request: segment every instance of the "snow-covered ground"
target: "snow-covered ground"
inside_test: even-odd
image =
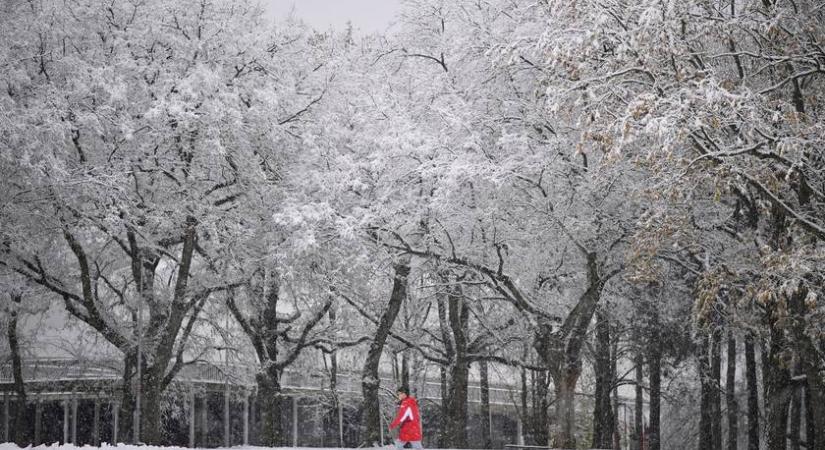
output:
[[[56,450],[141,450],[192,450],[187,447],[166,446],[168,447],[156,446],[138,446],[127,444],[112,445],[108,444],[103,444],[99,447],[89,446],[82,446],[53,444],[51,445],[30,446],[25,449]],[[210,448],[207,450],[354,450],[349,448],[341,448],[301,447],[276,447],[240,446]],[[21,450],[15,443],[0,443],[0,450]],[[394,446],[388,445],[383,447],[375,447],[370,450],[394,450]],[[457,450],[455,449],[444,449],[428,448],[425,450]]]
[[[32,447],[27,447],[28,449],[57,450],[77,450],[81,449],[86,450],[98,449],[105,450],[192,450],[187,447],[177,447],[171,446],[167,447],[155,446],[139,446],[124,444],[120,444],[116,446],[108,444],[103,444],[99,447],[52,444],[53,445],[43,445]],[[294,447],[275,448],[250,446],[236,446],[228,448],[211,448],[208,450],[291,450],[342,450],[337,448],[316,448]],[[0,450],[21,450],[18,446],[12,443],[0,443]],[[382,449],[389,448],[394,447],[382,447]]]
[[[126,444],[113,445],[107,444],[103,444],[99,447],[89,446],[83,446],[52,444],[52,445],[27,446],[26,449],[55,450],[138,450],[192,450],[187,447],[180,447],[170,446],[166,447],[158,446],[138,446]],[[354,450],[352,449],[309,447],[276,447],[240,446],[228,447],[209,448],[208,450]],[[15,443],[0,443],[0,450],[21,450]],[[393,446],[375,447],[373,450],[390,450],[396,448]],[[451,449],[433,449],[429,448],[426,450],[453,450]]]
[[[192,450],[187,447],[178,447],[170,446],[166,447],[156,446],[138,446],[126,444],[120,444],[116,446],[108,444],[103,444],[99,447],[52,444],[53,445],[43,445],[32,447],[27,447],[27,449],[54,450],[91,450],[95,449],[106,450]],[[209,450],[351,450],[353,449],[305,447],[279,447],[273,448],[269,447],[247,446],[239,446],[229,447],[210,448]],[[21,450],[15,443],[0,443],[0,450]],[[392,446],[378,447],[379,450],[385,450],[394,449],[393,445]],[[429,450],[451,450],[449,449],[426,449]]]

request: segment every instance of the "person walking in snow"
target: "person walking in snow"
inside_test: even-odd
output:
[[[422,443],[422,432],[418,404],[415,398],[410,396],[408,387],[401,386],[397,390],[397,394],[399,402],[399,410],[395,418],[389,427],[391,431],[400,426],[398,438],[395,442],[397,448],[402,450],[408,443],[412,448],[419,449],[423,448]]]

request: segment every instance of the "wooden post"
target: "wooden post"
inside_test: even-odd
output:
[[[93,426],[92,437],[92,442],[94,446],[99,446],[100,442],[100,399],[98,395],[95,399],[94,408]]]
[[[120,402],[116,400],[111,404],[113,420],[112,427],[112,440],[111,445],[118,445],[119,422]]]
[[[69,400],[64,398],[63,403],[64,414],[63,425],[63,444],[69,444],[69,418],[70,420],[69,413]]]
[[[517,441],[518,445],[524,445],[523,423],[522,422],[521,415],[517,413]]]
[[[40,395],[36,394],[35,405],[35,428],[34,445],[36,446],[41,444],[42,424],[42,401]]]
[[[228,448],[230,445],[230,394],[228,384],[224,392],[224,415],[223,419],[224,425],[224,446]]]
[[[243,445],[248,447],[249,441],[249,395],[244,390],[243,397]]]
[[[189,403],[190,407],[189,416],[189,447],[194,449],[195,445],[195,432],[196,410],[196,398],[194,392],[190,392],[189,397]]]
[[[293,442],[293,447],[298,447],[298,397],[293,395],[292,400],[292,420]]]
[[[72,405],[71,424],[71,439],[72,444],[77,444],[77,419],[78,401],[76,396],[73,392],[72,396],[72,400],[71,407]]]

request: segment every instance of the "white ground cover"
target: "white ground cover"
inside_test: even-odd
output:
[[[41,445],[33,447],[27,447],[27,449],[48,450],[91,450],[95,449],[106,450],[192,450],[187,447],[177,447],[171,446],[167,447],[157,446],[139,446],[127,444],[112,445],[108,444],[103,444],[99,447],[90,446],[82,446],[53,444],[51,445]],[[320,448],[290,447],[274,448],[250,446],[236,446],[228,448],[211,448],[208,450],[308,450],[344,450],[337,448]],[[0,450],[21,450],[18,446],[12,443],[0,443]],[[381,450],[395,448],[390,446],[380,447]]]

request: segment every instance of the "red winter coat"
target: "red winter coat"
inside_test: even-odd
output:
[[[408,395],[401,403],[396,417],[389,427],[392,430],[400,425],[399,440],[403,442],[422,441],[422,432],[418,405],[416,399]]]

